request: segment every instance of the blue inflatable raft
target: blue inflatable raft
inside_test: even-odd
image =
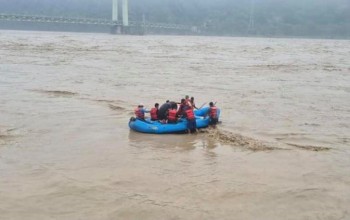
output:
[[[131,118],[129,122],[129,127],[133,130],[134,130],[138,132],[156,134],[178,133],[183,133],[187,131],[187,123],[188,123],[187,119],[179,119],[179,121],[175,124],[165,124],[161,123],[158,121],[151,121],[150,119],[140,120],[139,119]],[[209,107],[205,107],[198,110],[195,110],[197,129],[208,127],[209,123],[209,117],[204,118],[204,117],[207,113],[209,109]],[[218,110],[218,116],[220,116],[220,110]]]

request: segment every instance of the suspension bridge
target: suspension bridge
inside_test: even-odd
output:
[[[197,27],[187,25],[175,24],[164,23],[146,22],[145,20],[141,21],[129,21],[129,17],[128,0],[122,0],[122,19],[120,19],[119,12],[119,4],[118,0],[112,0],[112,19],[81,18],[75,17],[59,17],[36,15],[7,14],[0,13],[0,21],[9,21],[41,23],[49,23],[72,24],[94,25],[103,26],[108,26],[111,28],[111,32],[115,34],[119,34],[128,33],[128,29],[132,28],[147,29],[163,29],[176,30],[190,32],[196,32],[198,31]]]

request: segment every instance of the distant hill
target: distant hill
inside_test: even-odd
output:
[[[130,8],[130,20],[136,20],[141,21],[144,15],[147,21],[186,24],[200,27],[204,34],[214,35],[247,36],[272,36],[283,37],[290,36],[311,37],[334,38],[350,38],[350,0],[344,0],[235,0],[129,0]],[[48,0],[0,0],[0,13],[30,14],[75,17],[111,18],[111,5],[112,0],[62,0],[58,1]]]

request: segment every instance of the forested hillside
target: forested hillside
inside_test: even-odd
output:
[[[350,38],[350,0],[232,0],[129,0],[130,8],[130,20],[142,20],[143,14],[148,22],[163,22],[184,24],[196,26],[200,27],[204,34],[227,35],[244,36],[248,35],[267,36],[290,36],[340,38]],[[77,17],[111,18],[111,5],[112,0],[62,0],[58,1],[50,0],[0,0],[0,13],[9,13]]]

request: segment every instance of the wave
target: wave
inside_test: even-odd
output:
[[[249,137],[244,136],[240,134],[234,133],[229,131],[225,131],[220,129],[207,129],[202,132],[209,134],[208,135],[208,137],[214,139],[223,144],[228,145],[240,147],[248,150],[255,151],[261,151],[282,150],[287,150],[279,147],[271,146],[274,144],[267,144],[266,142]]]
[[[318,146],[306,145],[294,144],[290,143],[286,143],[287,145],[295,147],[303,150],[314,151],[327,151],[332,149],[333,148],[327,147]]]
[[[293,150],[293,148],[310,151],[317,151],[315,152],[324,151],[328,151],[332,149],[331,147],[322,146],[308,145],[289,143],[273,142],[269,142],[248,137],[243,135],[220,129],[205,129],[200,132],[206,133],[208,137],[213,139],[225,145],[229,145],[253,151],[260,151],[283,150]]]
[[[15,129],[8,129],[6,130],[0,130],[0,145],[6,144],[8,142],[14,138],[15,138],[15,135],[14,135],[10,133]]]
[[[63,96],[70,97],[78,95],[78,93],[74,92],[67,91],[61,90],[37,90],[33,89],[35,90],[30,90],[34,92],[42,93],[50,95],[59,96]]]
[[[123,107],[111,104],[110,104],[108,105],[111,110],[119,111],[123,111],[126,109]]]

